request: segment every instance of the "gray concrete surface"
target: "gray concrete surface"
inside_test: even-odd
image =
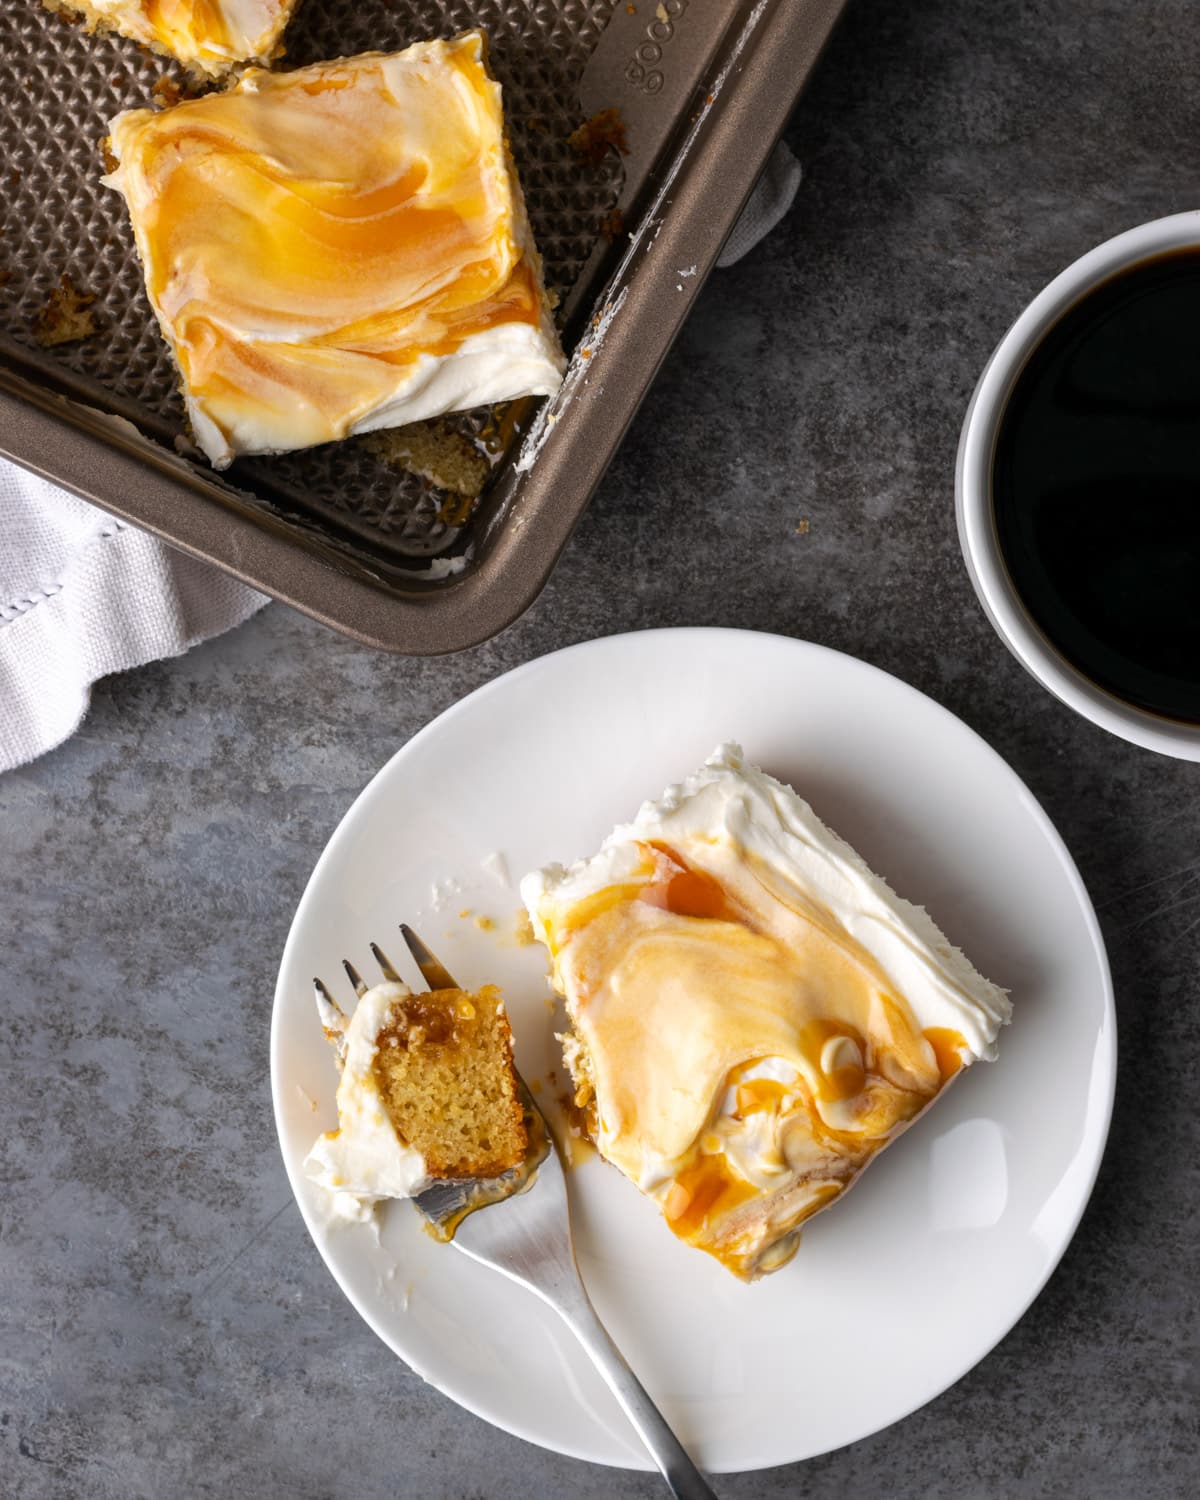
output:
[[[1192,0],[856,0],[788,134],[808,170],[798,207],[771,241],[711,283],[545,594],[525,619],[494,643],[449,660],[409,663],[364,651],[281,607],[183,658],[104,683],[81,734],[56,754],[0,780],[2,1042],[0,1257],[0,1495],[27,1497],[550,1497],[653,1497],[650,1477],[587,1468],[492,1430],[422,1384],[361,1323],[324,1270],[291,1203],[272,1129],[266,1048],[273,975],[294,905],[321,846],[365,780],[406,737],[470,689],[528,658],[599,633],[673,623],[722,623],[793,633],[863,656],[930,693],[986,736],[1028,782],[1063,832],[1098,903],[1117,983],[1122,1057],[1112,1141],[1077,1240],[1039,1301],[998,1349],[951,1391],[892,1430],[803,1467],[720,1479],[722,1497],[1170,1497],[1197,1494],[1196,1245],[1200,934],[1199,770],[1121,744],[1070,715],[1024,675],[987,628],[963,574],[953,528],[952,460],[964,402],[993,343],[1030,294],[1078,253],[1116,230],[1195,203],[1200,19]]]

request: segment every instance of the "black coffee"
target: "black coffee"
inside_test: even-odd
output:
[[[1105,282],[1061,318],[1022,371],[1002,418],[994,474],[994,502],[1001,548],[1016,589],[1048,638],[1084,675],[1129,702],[1176,720],[1200,723],[1200,252],[1187,251],[1155,257]]]

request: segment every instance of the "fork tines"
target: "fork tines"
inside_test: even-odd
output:
[[[460,988],[448,971],[407,923],[400,923],[400,930],[406,945],[423,977],[431,990],[454,990]],[[315,995],[322,1026],[331,1040],[337,1045],[348,1024],[348,1019],[318,975],[314,980]],[[384,979],[390,982],[403,982],[398,972],[384,951],[373,941],[368,945]],[[343,967],[357,998],[361,998],[369,987],[351,960],[342,959]]]
[[[408,924],[401,922],[400,931],[410,953],[431,990],[456,989],[461,988],[442,964]]]

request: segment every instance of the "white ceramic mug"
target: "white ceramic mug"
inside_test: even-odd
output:
[[[956,497],[959,537],[970,578],[984,610],[1003,641],[1028,671],[1058,698],[1097,725],[1139,746],[1184,759],[1200,760],[1200,727],[1160,716],[1132,705],[1105,690],[1073,666],[1040,630],[1015,589],[1001,554],[993,506],[992,484],[997,437],[1008,399],[1027,361],[1060,318],[1093,289],[1117,273],[1163,252],[1188,248],[1200,250],[1200,211],[1191,211],[1143,224],[1103,243],[1073,263],[1038,294],[1004,335],[982,372],[966,412],[957,456]]]

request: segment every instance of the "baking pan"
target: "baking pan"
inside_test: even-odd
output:
[[[90,37],[31,0],[8,0],[0,9],[0,190],[5,210],[0,252],[0,452],[366,644],[422,656],[460,649],[495,635],[534,600],[589,499],[723,245],[846,0],[418,0],[399,8],[382,0],[305,0],[287,36],[285,67],[479,27],[486,31],[548,284],[559,296],[569,371],[556,398],[462,416],[435,429],[439,439],[488,454],[488,475],[477,500],[449,494],[357,439],[275,458],[240,460],[221,476],[190,456],[176,376],[144,295],[122,200],[98,184],[106,123],[119,109],[144,104],[179,81],[162,60],[115,36]],[[90,336],[46,347],[48,307],[65,296],[90,323]],[[571,134],[603,111],[613,111],[589,154]]]

